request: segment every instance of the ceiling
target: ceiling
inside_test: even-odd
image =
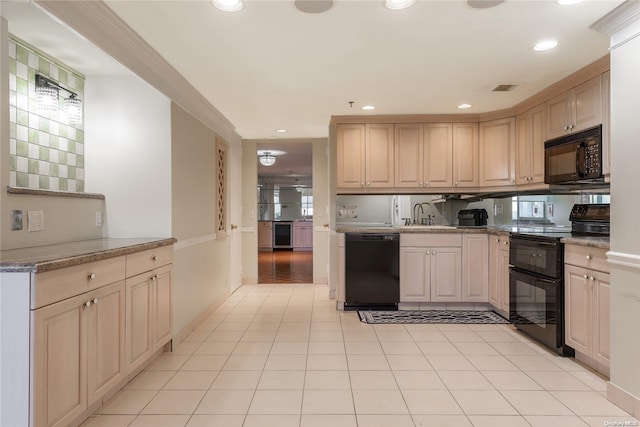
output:
[[[262,150],[274,152],[282,152],[283,154],[277,155],[275,164],[268,167],[258,164],[258,177],[267,180],[272,184],[294,186],[292,185],[311,187],[312,183],[312,143],[301,140],[269,140],[271,141],[257,142],[257,150]]]
[[[588,28],[591,24],[617,6],[621,1],[589,1],[573,6],[561,6],[551,0],[509,0],[492,8],[474,9],[463,0],[419,1],[406,10],[387,10],[382,0],[336,1],[328,12],[317,14],[305,14],[296,9],[293,1],[247,0],[243,10],[237,13],[221,12],[210,1],[107,1],[108,5],[234,124],[239,135],[246,139],[279,139],[327,137],[330,116],[338,115],[460,113],[456,106],[462,103],[474,104],[466,113],[480,113],[510,107],[608,53],[608,38]],[[9,22],[9,31],[86,75],[128,73],[125,69],[86,40],[46,16],[30,2],[2,2],[2,14]],[[533,43],[546,38],[558,38],[559,47],[549,52],[533,52]],[[512,92],[492,93],[490,88],[503,83],[516,83],[522,85]],[[360,107],[367,104],[376,105],[376,110],[366,113]],[[278,128],[288,129],[287,133],[275,133]]]

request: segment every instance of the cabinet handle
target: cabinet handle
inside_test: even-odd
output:
[[[97,297],[93,299],[92,303],[95,305],[99,302],[98,301]]]
[[[91,273],[88,277],[89,280],[94,280],[96,279],[96,275],[95,273]]]
[[[458,181],[455,181],[454,185],[457,186],[458,186]]]
[[[367,182],[367,187],[370,187],[370,182]]]
[[[88,302],[83,303],[82,307],[84,308],[82,309],[86,309],[90,308],[91,304],[91,301],[86,301]]]
[[[594,276],[590,276],[590,278],[588,278],[592,281],[595,281],[595,277]]]
[[[583,274],[583,278],[586,280],[590,279],[589,278],[589,276],[585,274],[584,276]]]
[[[152,258],[151,257],[152,261],[154,261],[154,262],[158,260],[158,256],[155,256],[155,254]]]
[[[427,186],[429,185],[429,181],[425,181],[424,185]]]
[[[591,255],[586,255],[586,259],[589,260],[591,260],[592,256],[591,258]]]
[[[436,251],[434,251],[436,250],[432,251],[432,255],[436,255]]]
[[[154,275],[150,277],[151,282],[152,281],[155,281],[157,277],[157,275]]]
[[[502,242],[504,243],[504,245],[508,245],[508,241]]]

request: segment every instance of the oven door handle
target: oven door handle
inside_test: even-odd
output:
[[[554,284],[558,281],[556,280],[547,279],[541,278],[536,278],[536,280],[547,283],[552,284]]]

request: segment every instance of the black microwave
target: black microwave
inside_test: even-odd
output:
[[[550,140],[545,142],[545,184],[575,184],[604,182],[604,176],[602,170],[602,126],[601,125],[577,133]]]

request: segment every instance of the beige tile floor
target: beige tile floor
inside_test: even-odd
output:
[[[171,353],[162,354],[81,427],[246,427],[263,426],[292,427],[485,426],[490,427],[605,426],[620,421],[640,426],[640,422],[605,399],[606,382],[601,376],[574,362],[554,355],[506,325],[369,325],[359,322],[356,312],[337,312],[325,285],[281,285],[242,286],[182,343]]]

